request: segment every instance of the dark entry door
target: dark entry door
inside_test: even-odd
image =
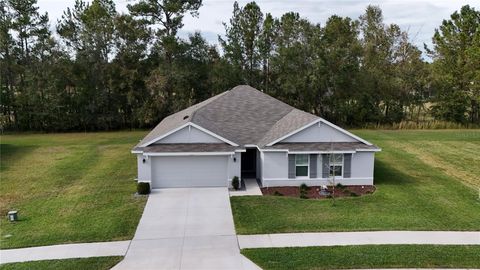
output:
[[[256,167],[257,149],[246,149],[246,152],[242,152],[241,157],[241,176],[243,179],[248,178],[256,178]]]

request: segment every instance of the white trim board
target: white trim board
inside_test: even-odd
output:
[[[378,149],[374,150],[370,149],[360,149],[345,151],[290,151],[287,149],[259,149],[260,152],[285,152],[288,154],[332,154],[330,153],[337,154],[353,154],[357,152],[379,152],[382,150]],[[218,153],[226,154],[227,153],[231,154],[245,152],[247,151],[244,149],[237,149],[233,152],[148,152],[138,151],[132,150],[131,153],[134,154],[142,154],[152,156],[158,155],[158,156],[162,155],[166,155],[173,156],[174,153],[177,155],[191,155],[192,153],[200,155],[218,155]],[[203,154],[197,154],[199,153],[205,153]]]
[[[260,149],[259,147],[259,151],[262,152],[288,152],[288,149]]]
[[[323,123],[339,131],[344,134],[353,138],[359,141],[368,145],[372,145],[373,144],[357,136],[338,126],[322,118],[319,118],[309,123],[304,126],[289,133],[267,144],[266,146],[271,146],[295,134],[317,123]]]
[[[383,151],[379,148],[377,149],[356,149],[357,152],[379,152]]]
[[[206,156],[225,155],[233,155],[236,153],[234,152],[162,152],[158,153],[152,152],[146,152],[142,154],[145,156]]]
[[[296,181],[300,182],[305,181],[320,181],[331,180],[331,178],[264,178],[261,180],[266,181]],[[336,176],[335,179],[338,180],[354,181],[363,180],[373,180],[373,177],[359,177],[361,178],[354,177],[348,178],[340,177]]]
[[[354,151],[290,151],[287,153],[292,154],[353,154],[356,152]]]
[[[188,122],[184,124],[174,129],[173,129],[166,133],[151,140],[139,146],[141,147],[145,147],[156,142],[188,126],[192,126],[207,134],[212,136],[230,145],[234,146],[238,146],[239,145],[225,138],[224,138],[219,135],[212,132],[198,125],[191,122]]]

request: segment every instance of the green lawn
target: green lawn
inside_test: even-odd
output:
[[[264,269],[287,270],[294,269],[298,270],[317,269],[388,268],[476,268],[480,267],[480,246],[445,246],[423,245],[369,245],[365,246],[346,246],[324,247],[280,248],[248,249],[242,250],[243,254]]]
[[[479,196],[480,180],[480,130],[379,131],[371,130],[362,130],[355,133],[380,146],[383,151],[376,154],[375,173],[375,183],[377,190],[374,194],[356,198],[338,199],[335,207],[329,200],[305,200],[287,197],[267,196],[232,197],[231,201],[237,233],[248,234],[317,231],[357,231],[380,230],[480,230],[480,200]]]
[[[19,210],[20,221],[13,223],[8,222],[5,218],[1,218],[0,225],[1,229],[0,248],[11,248],[75,242],[112,241],[132,238],[147,198],[134,196],[136,189],[134,179],[136,172],[135,156],[130,153],[132,147],[146,132],[104,132],[96,133],[1,135],[1,156],[0,171],[1,175],[0,194],[0,216],[5,217],[7,211],[12,209]]]
[[[0,265],[0,270],[28,270],[32,269],[39,270],[87,270],[103,270],[110,269],[120,261],[124,257],[95,257],[93,258],[70,259],[60,260],[52,260],[40,261],[17,263],[12,263]]]

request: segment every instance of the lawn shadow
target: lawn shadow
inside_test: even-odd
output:
[[[400,185],[411,184],[415,183],[414,177],[407,174],[395,168],[388,163],[381,160],[375,159],[374,178],[374,183],[377,185],[383,185],[381,184],[390,185]]]
[[[0,144],[0,170],[3,171],[8,169],[10,165],[14,163],[14,161],[22,155],[24,155],[31,152],[35,150],[39,146],[28,145],[24,145],[20,146],[11,144]]]

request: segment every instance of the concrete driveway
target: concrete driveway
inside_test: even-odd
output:
[[[237,238],[235,232],[229,197],[227,188],[179,188],[177,189],[162,189],[154,190],[150,196],[134,237],[123,261],[113,268],[117,270],[126,269],[260,269],[240,254]]]

